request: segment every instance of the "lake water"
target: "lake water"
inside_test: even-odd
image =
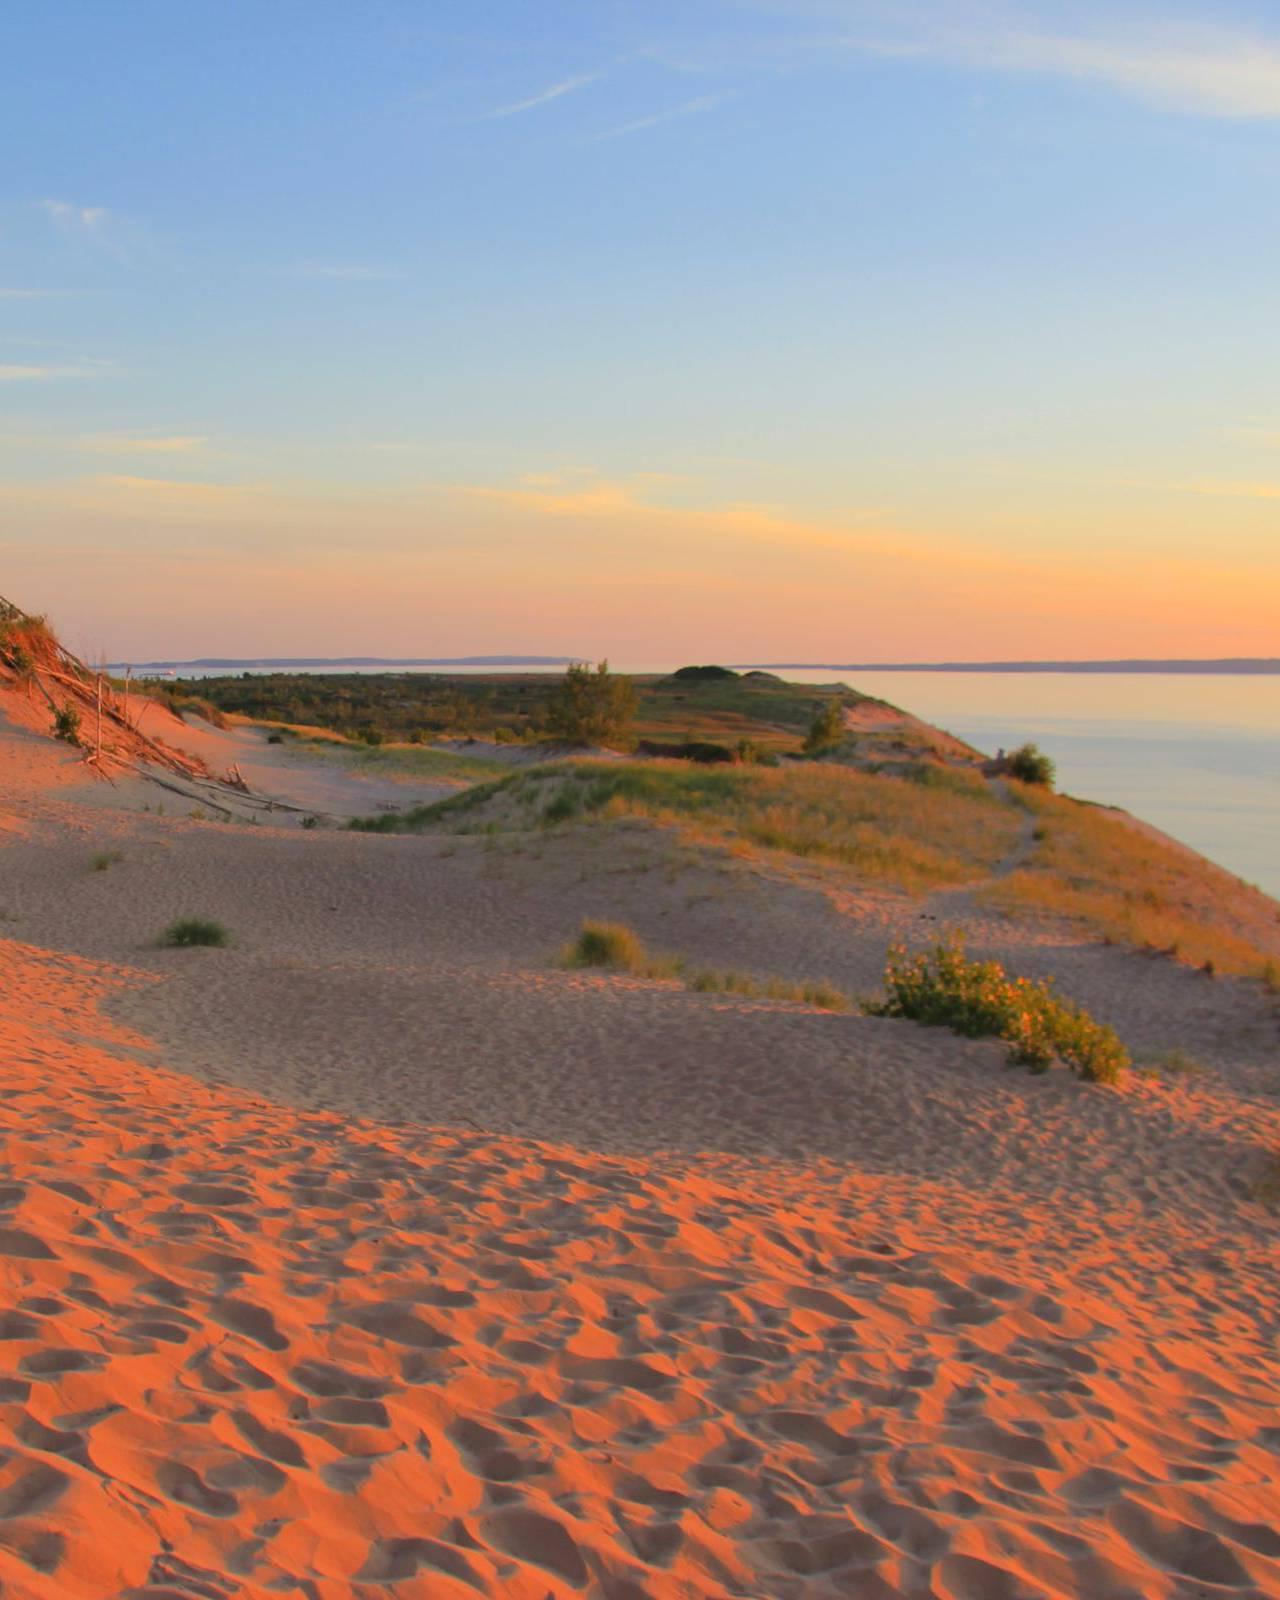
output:
[[[907,709],[987,752],[1032,740],[1056,761],[1059,788],[1081,797],[1126,808],[1276,897],[1280,897],[1280,676],[1123,674],[885,672],[842,674],[829,670],[789,669],[779,675],[796,682],[843,682]],[[652,665],[620,664],[619,671],[669,671]],[[182,677],[213,675],[183,668]]]
[[[1119,805],[1157,826],[1272,895],[1280,897],[1280,676],[1117,674],[866,672],[850,674],[794,669],[778,674],[794,681],[824,683],[838,680],[907,709],[987,752],[1033,740],[1057,763],[1058,788],[1084,798]]]

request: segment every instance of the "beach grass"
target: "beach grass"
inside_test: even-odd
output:
[[[1020,809],[977,780],[938,786],[840,767],[797,762],[776,768],[753,766],[704,766],[662,760],[643,763],[584,761],[531,769],[427,807],[358,824],[374,831],[474,831],[485,820],[499,819],[510,828],[554,825],[575,819],[643,818],[677,828],[688,842],[728,846],[738,855],[801,858],[848,867],[869,880],[909,891],[960,885],[991,873],[1017,842],[1022,822]]]
[[[982,891],[984,901],[1011,913],[1039,912],[1063,919],[1106,941],[1161,951],[1212,972],[1265,979],[1269,954],[1241,931],[1241,910],[1253,907],[1260,927],[1271,904],[1259,893],[1214,864],[1131,820],[1127,814],[1020,784],[1019,800],[1037,817],[1033,849],[1025,865]]]

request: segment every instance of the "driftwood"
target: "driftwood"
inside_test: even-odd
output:
[[[94,671],[61,644],[47,628],[0,596],[0,624],[8,624],[20,637],[31,663],[23,670],[29,685],[39,689],[54,715],[64,709],[74,710],[83,722],[95,719],[92,745],[81,744],[85,761],[100,775],[109,779],[108,764],[154,776],[147,768],[156,767],[187,779],[211,779],[205,763],[142,733],[137,723],[130,719],[128,697],[120,697],[104,673]],[[61,705],[53,692],[53,685],[63,691]]]

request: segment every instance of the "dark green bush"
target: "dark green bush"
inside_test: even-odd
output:
[[[1035,743],[1025,743],[1010,753],[1006,759],[1006,769],[1009,775],[1022,782],[1035,786],[1052,788],[1055,782],[1056,770],[1052,759],[1039,750]]]
[[[186,918],[175,921],[164,930],[158,941],[162,946],[178,948],[193,947],[226,947],[230,941],[229,933],[220,923],[208,919]]]

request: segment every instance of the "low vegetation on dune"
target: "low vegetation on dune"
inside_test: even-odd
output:
[[[1280,949],[1280,930],[1275,903],[1202,857],[1134,821],[1124,813],[1074,800],[1033,786],[1021,786],[1017,797],[1036,817],[1034,845],[1025,865],[982,891],[986,902],[1012,913],[1039,912],[1066,919],[1092,935],[1119,943],[1163,951],[1213,972],[1264,978]]]
[[[532,769],[430,806],[357,824],[373,831],[469,831],[528,828],[591,818],[639,817],[678,827],[691,839],[730,847],[740,854],[770,853],[847,865],[869,879],[909,890],[961,884],[989,873],[1014,846],[1023,826],[1021,807],[997,794],[977,776],[955,771],[942,780],[913,781],[834,766],[808,765],[703,767],[663,761],[636,763],[582,761]]]
[[[585,920],[577,936],[560,951],[559,963],[567,969],[604,969],[654,980],[678,980],[692,992],[725,994],[786,1002],[834,1012],[851,1011],[852,1001],[844,991],[824,980],[788,980],[776,977],[760,977],[738,971],[714,969],[690,969],[682,957],[650,953],[639,936],[626,924]]]
[[[223,925],[213,920],[200,918],[183,918],[172,922],[159,936],[158,945],[171,948],[208,947],[217,948],[226,947],[230,942],[230,934]]]
[[[1043,1073],[1058,1059],[1087,1081],[1115,1085],[1131,1063],[1130,1056],[1113,1029],[1094,1020],[1086,1011],[1056,996],[1051,983],[1010,976],[999,962],[969,960],[962,941],[956,939],[914,954],[899,946],[891,951],[885,975],[887,1000],[864,1003],[864,1010],[875,1016],[908,1018],[924,1024],[946,1026],[967,1037],[995,1037],[1009,1043],[1011,1062]]]

